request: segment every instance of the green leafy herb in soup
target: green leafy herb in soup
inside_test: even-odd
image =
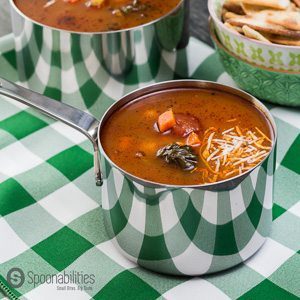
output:
[[[30,18],[40,23],[53,27],[72,31],[87,32],[97,32],[110,31],[130,28],[151,22],[167,14],[179,4],[182,0],[170,0],[166,1],[156,0],[47,0],[32,0],[28,1],[20,0],[14,0],[16,6],[26,15]]]
[[[113,114],[104,125],[100,137],[104,150],[113,162],[124,170],[136,176],[153,182],[177,185],[193,185],[217,182],[231,178],[244,173],[257,165],[268,155],[272,147],[272,138],[270,125],[266,118],[254,105],[231,94],[214,90],[194,89],[176,89],[152,94],[128,104]]]

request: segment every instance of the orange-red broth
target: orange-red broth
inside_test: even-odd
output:
[[[117,111],[108,119],[101,132],[101,140],[104,150],[113,162],[126,171],[136,176],[152,182],[162,183],[176,185],[193,185],[206,183],[201,174],[196,171],[192,172],[183,170],[175,165],[169,164],[156,156],[157,150],[166,145],[176,142],[180,142],[185,143],[186,138],[179,137],[171,133],[160,134],[155,125],[160,114],[171,108],[175,113],[188,113],[197,117],[200,122],[200,131],[197,133],[202,141],[205,130],[211,127],[218,128],[218,133],[238,125],[241,129],[249,129],[254,131],[257,126],[267,137],[271,138],[271,131],[270,124],[261,112],[253,105],[246,101],[241,100],[239,97],[228,93],[212,90],[190,89],[183,89],[181,90],[172,90],[151,94],[124,107]],[[206,167],[199,157],[197,169]],[[141,157],[136,153],[142,152],[146,155]],[[201,148],[195,148],[196,155]],[[229,178],[238,174],[233,174]]]
[[[38,22],[55,28],[73,31],[84,32],[100,32],[120,30],[142,25],[153,21],[167,14],[179,4],[181,0],[170,0],[166,1],[156,0],[139,0],[138,4],[146,6],[142,10],[126,14],[118,15],[113,12],[123,6],[131,5],[134,1],[130,0],[106,0],[103,6],[99,7],[91,7],[87,6],[88,0],[79,0],[73,3],[62,0],[57,0],[51,5],[47,6],[47,0],[33,0],[29,1],[19,0],[14,0],[16,5],[25,15]]]

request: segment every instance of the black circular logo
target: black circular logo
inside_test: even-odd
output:
[[[17,267],[10,269],[7,274],[7,281],[12,288],[17,288],[21,287],[24,283],[25,279],[25,275],[23,271],[19,268],[15,268]]]

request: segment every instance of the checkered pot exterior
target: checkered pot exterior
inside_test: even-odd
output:
[[[189,188],[163,188],[157,189],[148,187],[132,181],[105,160],[102,166],[106,180],[102,189],[102,208],[104,212],[105,224],[109,237],[114,240],[117,247],[126,257],[142,266],[151,270],[174,275],[200,275],[224,270],[242,262],[254,254],[262,245],[270,232],[272,220],[273,174],[275,166],[274,150],[265,162],[253,171],[240,183],[232,190],[218,192]]]
[[[118,81],[123,83],[126,75],[128,81],[128,74],[132,77],[136,77],[136,65],[144,65],[145,69],[151,68],[151,77],[153,78],[157,72],[157,66],[163,50],[171,51],[186,45],[186,34],[185,30],[188,19],[186,12],[188,7],[184,0],[173,13],[152,24],[141,26],[131,30],[100,34],[74,33],[54,29],[37,24],[21,14],[12,2],[12,16],[18,69],[20,81],[26,83],[29,88],[53,97],[59,100],[62,94],[68,94],[79,91],[83,98],[90,97],[97,99],[94,95],[99,95],[112,76]]]

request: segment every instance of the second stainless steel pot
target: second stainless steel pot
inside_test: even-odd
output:
[[[178,6],[168,14],[153,22],[130,29],[107,32],[90,33],[65,31],[43,25],[34,21],[22,13],[16,6],[13,0],[10,0],[13,30],[15,38],[18,71],[21,82],[26,82],[33,91],[38,86],[45,86],[47,94],[58,95],[60,90],[65,94],[70,94],[78,90],[83,96],[95,97],[108,82],[110,76],[114,76],[118,80],[122,82],[135,65],[146,65],[154,73],[158,71],[162,50],[174,51],[187,45],[189,38],[189,0],[181,0]],[[152,73],[152,79],[156,76]]]

